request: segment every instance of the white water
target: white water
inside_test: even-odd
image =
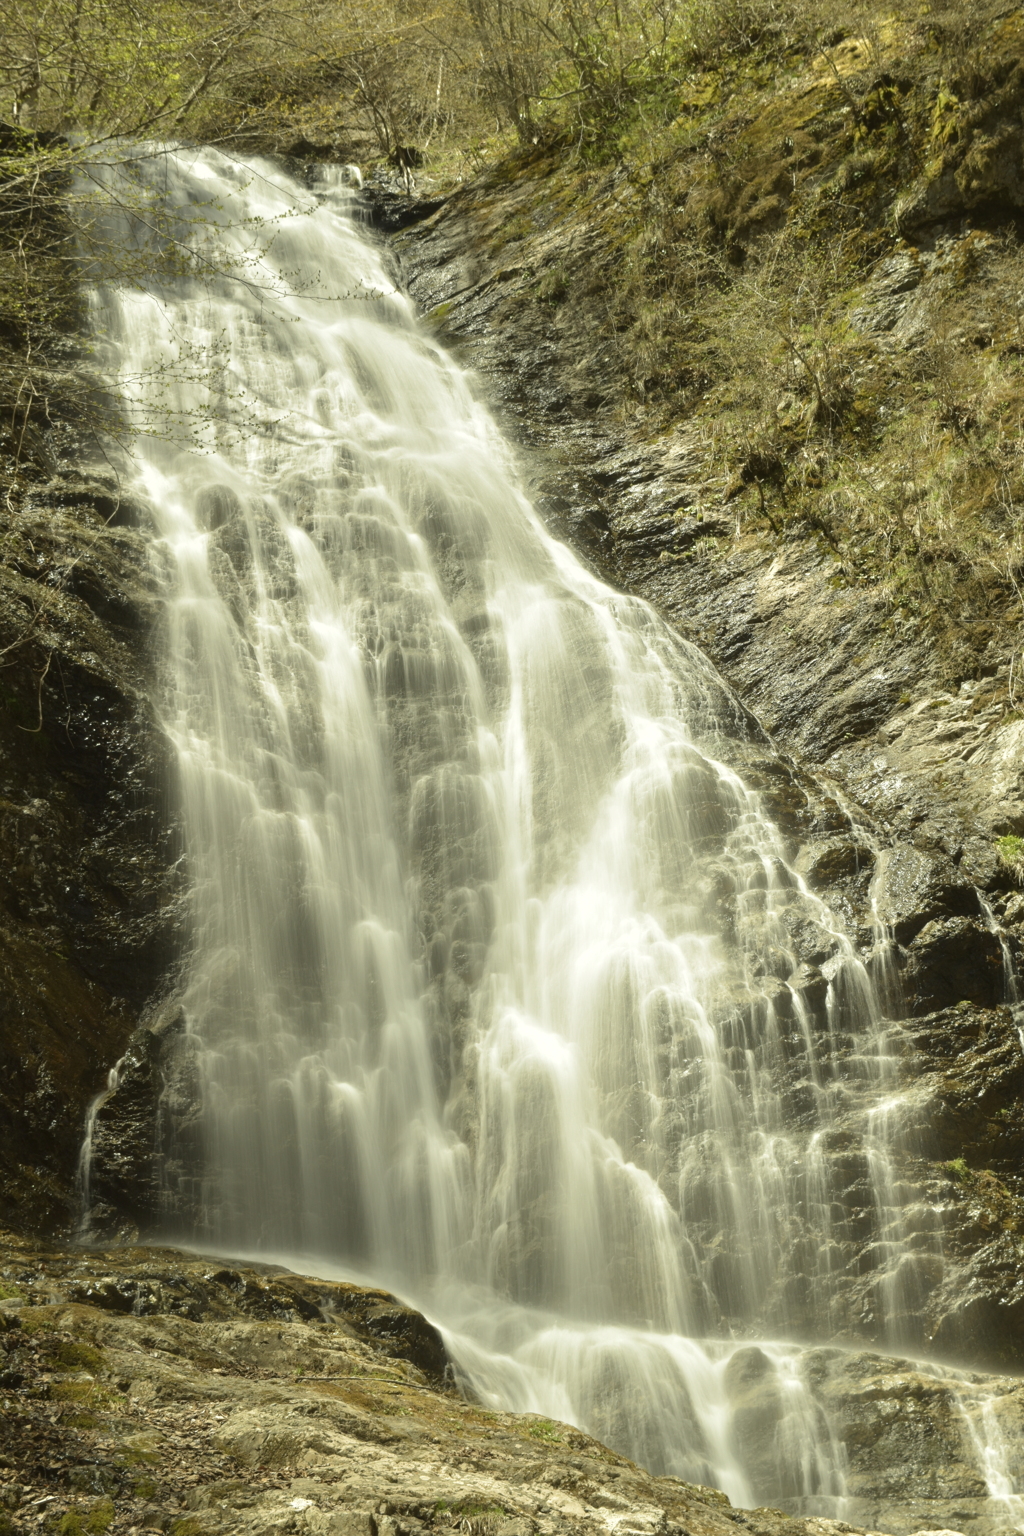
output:
[[[123,1057],[108,1070],[105,1088],[94,1096],[87,1109],[82,1143],[79,1152],[76,1182],[81,1214],[79,1233],[84,1237],[88,1235],[89,1214],[91,1207],[91,1178],[95,1133],[98,1114],[102,1107],[119,1086]]]
[[[180,803],[193,886],[193,947],[184,1001],[203,1086],[198,1143],[168,1160],[168,1220],[192,1240],[363,1272],[418,1299],[443,1323],[464,1379],[484,1400],[575,1421],[655,1468],[720,1485],[738,1501],[841,1513],[845,1456],[803,1377],[797,1337],[830,1338],[851,1296],[850,1255],[873,1233],[882,1336],[909,1345],[923,1262],[942,1263],[934,1215],[898,1174],[901,1128],[893,1052],[868,973],[837,918],[803,886],[755,795],[726,763],[752,732],[710,666],[639,601],[611,592],[546,533],[518,488],[505,446],[461,373],[422,332],[349,215],[349,193],[325,180],[306,193],[267,166],[241,167],[211,152],[169,151],[136,160],[126,176],[137,211],[106,216],[117,241],[161,242],[176,258],[143,289],[108,286],[93,299],[98,346],[143,436],[137,481],[152,505],[168,593],[164,722],[178,749]],[[766,1454],[745,1443],[736,1416],[754,1338],[772,1385]],[[817,935],[828,998],[816,1003],[790,933]]]

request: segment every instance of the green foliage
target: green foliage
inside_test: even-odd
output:
[[[87,1509],[73,1509],[64,1514],[52,1528],[57,1536],[103,1536],[114,1520],[115,1511],[113,1502],[108,1496],[95,1502]]]
[[[483,57],[481,71],[495,106],[528,142],[550,135],[567,137],[587,158],[599,160],[613,156],[633,129],[648,132],[653,124],[672,122],[678,113],[678,95],[693,70],[733,64],[758,50],[773,56],[792,49],[796,40],[814,29],[809,15],[789,0],[471,0],[470,12]]]
[[[537,285],[538,297],[544,302],[554,305],[558,305],[565,301],[569,294],[569,278],[562,265],[554,265],[546,270],[542,275]]]
[[[508,1512],[503,1506],[493,1503],[481,1503],[466,1499],[454,1501],[440,1500],[435,1503],[434,1514],[455,1519],[466,1517],[478,1517],[490,1515],[507,1518]]]
[[[66,1370],[75,1371],[81,1370],[96,1374],[103,1369],[105,1362],[102,1352],[93,1346],[76,1341],[64,1341],[59,1344],[53,1355],[56,1364]]]
[[[508,1519],[508,1512],[502,1505],[465,1499],[452,1502],[444,1500],[438,1502],[433,1509],[438,1520],[457,1527],[471,1536],[489,1536],[499,1521]]]
[[[1001,869],[1017,882],[1024,883],[1024,838],[1008,834],[997,839],[996,843]]]
[[[944,1169],[951,1179],[961,1184],[969,1182],[972,1176],[971,1172],[963,1156],[943,1163]]]
[[[19,1320],[23,1329],[27,1332],[37,1335],[44,1335],[56,1331],[57,1325],[49,1315],[43,1315],[34,1307],[25,1307],[19,1311]]]
[[[545,1419],[534,1419],[527,1424],[527,1432],[530,1437],[547,1443],[560,1444],[563,1440],[563,1427],[558,1423]]]
[[[1024,471],[1017,447],[1024,396],[1022,353],[1024,250],[1013,227],[991,229],[984,218],[936,260],[895,232],[895,212],[928,163],[936,94],[946,90],[942,131],[959,147],[968,140],[970,100],[988,99],[1019,50],[1020,28],[1006,22],[1005,57],[974,55],[971,88],[942,86],[920,24],[867,3],[854,8],[678,6],[646,95],[640,51],[614,76],[614,89],[593,85],[549,103],[542,127],[561,134],[580,170],[545,182],[543,202],[583,200],[590,239],[580,253],[561,257],[567,290],[588,306],[607,347],[601,399],[622,421],[642,417],[647,431],[684,429],[699,459],[709,502],[734,503],[735,536],[762,518],[778,538],[814,539],[835,562],[834,589],[874,588],[883,623],[928,633],[941,669],[952,680],[974,675],[987,639],[1014,634],[1024,612]],[[893,256],[919,265],[920,285],[886,317],[876,288]],[[611,157],[619,161],[614,199],[588,166]],[[906,342],[888,331],[905,301],[915,328]],[[541,271],[533,302],[551,305],[560,285]],[[997,12],[973,6],[973,48]],[[631,13],[626,7],[619,49],[600,52],[608,71],[625,48]],[[901,59],[899,89],[883,82],[889,61]],[[1005,700],[1006,686],[993,682],[990,702]]]

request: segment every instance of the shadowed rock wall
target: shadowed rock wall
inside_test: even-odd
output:
[[[12,487],[0,583],[0,1219],[32,1231],[66,1230],[74,1218],[74,1180],[86,1109],[174,961],[178,932],[176,853],[167,800],[169,766],[163,737],[154,724],[150,701],[154,676],[153,632],[161,609],[146,541],[135,525],[139,512],[121,499],[114,484],[63,475],[35,488]]]

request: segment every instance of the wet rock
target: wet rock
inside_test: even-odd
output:
[[[815,842],[805,845],[801,859],[801,868],[812,889],[823,889],[844,878],[857,876],[873,868],[876,857],[874,851],[865,845],[851,840],[835,838],[824,842]]]
[[[955,916],[976,917],[980,911],[976,891],[946,856],[907,845],[897,845],[881,854],[873,891],[879,917],[891,927],[897,940],[906,945],[929,921]]]
[[[976,920],[964,917],[934,918],[923,926],[909,945],[902,977],[904,989],[913,1013],[927,1013],[965,1000],[983,1007],[993,1007],[1002,1000],[1004,987],[1003,954],[998,937]]]
[[[777,1373],[768,1357],[757,1346],[736,1351],[729,1361],[725,1373],[726,1387],[733,1410],[733,1421],[736,1437],[744,1448],[744,1457],[766,1502],[786,1497],[779,1469],[779,1429],[784,1416],[783,1391]]]
[[[94,1111],[86,1152],[88,1205],[82,1216],[86,1228],[94,1237],[131,1239],[154,1225],[161,1215],[169,1214],[164,1194],[168,1181],[157,1143],[162,1130],[170,1129],[179,1096],[185,1099],[180,1107],[182,1120],[199,1113],[198,1083],[189,1078],[181,1095],[183,1068],[192,1061],[192,1042],[185,1038],[185,1016],[180,1007],[172,1005],[134,1032],[112,1075],[114,1081]]]
[[[576,1428],[534,1415],[497,1414],[441,1388],[364,1324],[394,1297],[244,1264],[218,1263],[170,1250],[131,1248],[92,1254],[34,1248],[18,1239],[3,1240],[2,1274],[11,1298],[0,1306],[0,1405],[4,1426],[0,1470],[0,1503],[16,1517],[45,1508],[52,1529],[66,1519],[192,1533],[281,1531],[374,1536],[606,1536],[611,1528],[648,1536],[853,1536],[859,1528],[847,1522],[789,1515],[781,1508],[734,1509],[721,1491],[645,1472]],[[979,1475],[977,1446],[996,1423],[1008,1448],[1007,1473],[1014,1476],[1024,1437],[1024,1387],[1012,1379],[973,1376],[956,1379],[894,1356],[820,1347],[798,1355],[792,1368],[812,1393],[810,1408],[845,1446],[851,1517],[896,1536],[943,1529],[997,1536],[1000,1510]],[[785,1386],[764,1349],[741,1345],[724,1367],[739,1436],[764,1498],[794,1503],[780,1476],[779,1451],[802,1425],[788,1413]]]
[[[18,1290],[18,1383],[0,1382],[5,1435],[0,1463],[0,1492],[17,1489],[15,1506],[47,1507],[53,1524],[76,1511],[84,1523],[107,1497],[109,1514],[137,1528],[162,1528],[165,1517],[187,1531],[332,1531],[354,1536],[449,1536],[470,1526],[483,1536],[606,1534],[611,1520],[630,1529],[731,1536],[734,1514],[723,1494],[670,1478],[655,1479],[575,1429],[542,1418],[489,1412],[434,1384],[363,1322],[409,1312],[384,1294],[241,1266],[217,1267],[169,1250],[127,1250],[95,1256],[35,1250],[15,1241],[5,1247],[7,1288]],[[148,1285],[158,1304],[144,1313],[50,1297],[73,1284],[96,1297]],[[280,1309],[265,1319],[253,1314],[257,1296],[268,1306],[286,1297],[321,1297],[325,1305],[308,1317]],[[783,1517],[779,1536],[805,1536],[803,1527]],[[79,1470],[88,1463],[92,1484],[80,1487]],[[191,1316],[179,1309],[186,1294],[198,1308]]]
[[[385,234],[393,234],[432,216],[444,205],[445,198],[423,198],[390,184],[382,178],[377,178],[364,187],[358,199],[357,209],[370,227]]]
[[[0,583],[0,648],[5,654],[0,698],[0,1215],[46,1229],[66,1227],[74,1218],[74,1180],[85,1109],[125,1044],[171,958],[180,920],[173,834],[162,797],[168,766],[167,745],[153,723],[147,696],[153,684],[149,638],[161,611],[145,542],[132,525],[140,513],[123,501],[113,480],[61,475],[11,503]]]
[[[904,1360],[837,1351],[815,1351],[805,1366],[823,1408],[841,1429],[848,1456],[848,1517],[904,1535],[924,1529],[943,1528],[995,1534],[1006,1518],[977,1470],[972,1432],[983,1435],[986,1390],[968,1389],[960,1395],[926,1369]],[[1015,1445],[1024,1396],[1016,1385],[1000,1401],[1000,1416],[1005,1419]]]
[[[232,1319],[265,1322],[329,1323],[345,1337],[363,1339],[371,1353],[410,1363],[422,1378],[440,1384],[450,1375],[448,1356],[439,1332],[423,1315],[387,1292],[343,1282],[310,1280],[275,1266],[225,1265],[171,1250],[133,1246],[101,1250],[34,1249],[28,1241],[2,1234],[6,1287],[14,1293],[16,1307],[66,1301],[117,1314],[141,1317],[161,1315],[185,1318],[192,1322]],[[7,1326],[20,1327],[18,1312],[7,1316]],[[0,1332],[6,1315],[0,1311]]]

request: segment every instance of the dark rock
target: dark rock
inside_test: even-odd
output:
[[[855,877],[872,870],[876,857],[874,851],[864,844],[847,839],[834,838],[826,842],[809,844],[804,851],[801,862],[803,871],[812,889],[820,890],[848,877]]]
[[[0,588],[0,650],[5,650],[0,709],[0,1138],[0,1215],[43,1229],[65,1229],[74,1219],[74,1179],[86,1107],[124,1046],[172,957],[178,923],[174,838],[163,800],[170,753],[149,712],[148,693],[153,684],[149,638],[161,612],[145,542],[119,515],[114,492],[105,482],[67,475],[12,501]]]
[[[94,1111],[89,1156],[88,1184],[89,1206],[84,1213],[85,1226],[94,1239],[134,1238],[164,1222],[174,1225],[182,1216],[180,1181],[184,1175],[183,1160],[197,1159],[202,1110],[196,1066],[196,1042],[187,1034],[185,1014],[178,1003],[170,1003],[134,1033],[114,1072],[115,1081]],[[158,1151],[158,1143],[174,1146],[175,1162]]]
[[[895,937],[902,944],[908,944],[923,927],[934,919],[952,916],[978,917],[980,910],[976,890],[946,855],[906,845],[897,845],[881,854],[873,890],[879,917],[892,928]]]
[[[989,1009],[964,1004],[911,1021],[906,1027],[915,1047],[914,1072],[925,1093],[920,1116],[914,1126],[929,1157],[951,1161],[963,1159],[972,1170],[992,1170],[1000,1178],[1018,1184],[1024,1163],[1024,1051],[1012,1009],[1004,1006]]]
[[[180,1008],[170,1008],[153,1023],[135,1031],[114,1071],[115,1082],[95,1109],[89,1153],[89,1205],[83,1218],[96,1236],[134,1235],[153,1226],[161,1209],[161,1168],[157,1162],[157,1137],[161,1122],[160,1103],[166,1084],[167,1058],[180,1041],[186,1022]]]
[[[360,196],[358,207],[364,220],[372,228],[383,234],[390,235],[411,227],[430,218],[442,208],[446,198],[431,198],[425,199],[378,184],[372,183],[365,186]]]
[[[909,945],[902,980],[913,1013],[925,1013],[966,1001],[991,1008],[1003,1000],[1003,956],[998,937],[980,923],[968,917],[934,919],[926,923]]]
[[[440,1333],[419,1313],[390,1299],[376,1307],[360,1312],[360,1321],[368,1333],[386,1344],[389,1352],[399,1358],[408,1360],[431,1377],[443,1377],[447,1366],[447,1355]]]

